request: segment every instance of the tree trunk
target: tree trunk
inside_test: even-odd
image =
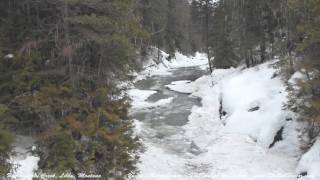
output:
[[[209,1],[210,0],[206,1],[205,14],[205,32],[206,38],[205,36],[206,46],[206,51],[208,60],[209,68],[209,69],[211,73],[213,72],[213,68],[212,66],[210,53],[209,38],[209,18],[210,14],[209,7]]]
[[[266,51],[265,53],[266,49],[264,41],[262,44],[261,42],[260,49],[260,62],[263,63],[266,59]]]
[[[64,16],[63,22],[64,20],[64,27],[66,39],[66,44],[67,48],[71,48],[71,42],[70,38],[69,25],[66,19],[69,15],[68,9],[68,5],[67,2],[65,2],[64,7],[64,14],[63,18]],[[72,82],[72,84],[74,84],[73,82],[72,65],[72,56],[69,52],[68,54],[68,72],[70,79]]]

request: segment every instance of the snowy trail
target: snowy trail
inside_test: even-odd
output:
[[[170,73],[159,74],[138,82],[133,90],[129,93],[133,98],[132,118],[136,119],[137,132],[146,148],[145,152],[141,154],[141,161],[138,165],[140,172],[136,179],[157,179],[161,180],[192,179],[206,180],[235,179],[251,180],[297,179],[296,168],[299,154],[297,138],[298,134],[296,122],[286,122],[282,121],[286,112],[282,110],[282,104],[285,99],[286,94],[281,92],[283,88],[279,80],[270,78],[275,71],[265,65],[255,69],[251,69],[242,73],[241,69],[217,70],[213,77],[209,75],[200,76],[203,71],[195,67],[170,69]],[[221,97],[224,92],[232,100],[225,103],[226,109],[230,111],[228,117],[221,121],[219,111]],[[273,138],[279,125],[285,127],[283,135],[283,141],[277,143],[274,148],[270,149],[266,146]],[[252,94],[252,98],[235,97],[237,91],[243,91]],[[249,108],[259,104],[260,110],[253,112],[243,111],[242,107]],[[254,77],[249,84],[241,84],[241,77],[250,82],[250,77]],[[232,91],[222,90],[226,87],[237,90]],[[261,97],[256,96],[257,92],[265,96]],[[270,96],[270,100],[260,101]],[[236,105],[241,104],[240,110]],[[169,98],[171,101],[162,101]],[[234,108],[230,103],[236,104]],[[201,103],[197,102],[200,97]],[[278,98],[276,102],[271,101]]]

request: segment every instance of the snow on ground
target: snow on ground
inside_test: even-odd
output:
[[[38,169],[38,165],[37,164],[39,160],[39,157],[32,156],[28,156],[22,159],[13,159],[14,162],[17,166],[17,170],[11,175],[9,177],[19,180],[32,180],[34,176],[34,171]]]
[[[11,178],[15,180],[32,180],[34,175],[34,171],[38,169],[38,165],[39,157],[34,156],[28,151],[33,150],[35,150],[34,142],[33,138],[25,136],[17,136],[14,150],[16,154],[12,157],[11,158],[12,163],[14,164],[16,168],[14,172],[8,175]]]
[[[237,133],[248,135],[257,141],[261,145],[267,148],[271,145],[277,132],[285,125],[286,121],[287,111],[283,109],[284,103],[287,102],[287,94],[284,86],[280,78],[272,78],[275,72],[273,68],[268,67],[272,63],[267,63],[257,67],[244,70],[234,74],[229,77],[224,79],[221,88],[223,107],[227,114],[226,123],[226,129],[228,132]],[[258,109],[253,112],[249,111],[254,108]]]
[[[151,143],[144,143],[144,147],[145,146],[147,150],[145,153],[141,155],[140,160],[142,163],[138,164],[138,167],[140,172],[138,176],[135,178],[138,180],[151,180],[149,179],[164,180],[171,179],[173,180],[178,179],[176,180],[184,179],[183,173],[184,167],[184,159],[182,159],[177,155],[168,153],[163,149],[159,147],[155,146]]]
[[[310,179],[320,179],[320,137],[314,144],[308,152],[303,155],[299,162],[297,169],[297,173],[304,173],[308,172],[308,177],[309,175]]]
[[[136,179],[226,179],[296,179],[296,169],[300,152],[299,148],[300,124],[294,119],[295,115],[283,107],[287,100],[287,95],[283,81],[276,75],[277,70],[271,66],[276,62],[272,61],[249,69],[240,68],[223,70],[217,69],[210,75],[204,76],[193,82],[187,80],[174,82],[166,86],[171,90],[191,94],[191,96],[200,97],[202,105],[193,107],[188,124],[183,127],[184,131],[183,138],[193,142],[194,146],[199,150],[200,154],[188,154],[181,156],[165,152],[160,148],[146,142],[147,151],[141,155],[141,162],[139,166],[140,173]],[[319,165],[318,161],[312,165],[306,166],[310,161],[307,154],[305,160],[300,162],[300,167],[314,173],[318,173],[317,169]],[[274,143],[273,148],[269,148],[278,132],[283,126],[282,141]],[[227,114],[220,121],[220,100]],[[315,150],[309,153],[314,155],[319,149],[316,145]],[[137,100],[133,98],[133,105]]]
[[[205,152],[191,161],[201,164],[211,163],[213,167],[210,171],[205,173],[207,177],[217,177],[215,179],[221,179],[221,177],[243,176],[243,179],[256,179],[260,176],[266,179],[271,179],[280,178],[286,175],[286,179],[295,179],[295,169],[299,152],[299,143],[297,130],[298,125],[295,121],[289,122],[285,122],[286,118],[290,113],[282,109],[286,99],[285,87],[279,78],[271,78],[277,71],[271,67],[271,63],[267,63],[257,67],[244,70],[242,68],[223,70],[215,70],[211,76],[205,76],[192,83],[188,83],[188,86],[195,86],[196,91],[191,95],[202,98],[202,106],[193,108],[192,113],[189,117],[189,124],[185,126],[186,136],[191,139]],[[277,143],[273,149],[268,148],[277,132],[282,126],[285,127],[283,135],[283,141]],[[222,100],[223,107],[228,114],[225,118],[224,122],[219,119],[219,108],[220,100]],[[260,107],[257,111],[251,112],[247,111],[256,106]]]

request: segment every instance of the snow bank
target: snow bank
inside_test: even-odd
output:
[[[308,173],[308,175],[311,179],[312,178],[320,179],[320,138],[319,138],[310,149],[309,151],[302,156],[299,162],[297,169],[297,173],[301,174],[302,173]]]
[[[132,103],[132,109],[140,109],[153,108],[161,106],[168,104],[172,102],[174,98],[172,97],[165,99],[160,99],[159,101],[155,102],[147,102],[146,100],[152,95],[156,93],[157,93],[157,91],[147,90],[132,89],[128,91],[128,93],[129,97],[134,100],[134,103]]]
[[[300,124],[294,120],[294,114],[287,110],[282,106],[288,101],[284,83],[279,77],[275,76],[277,70],[271,66],[276,62],[269,62],[252,68],[246,69],[242,67],[227,69],[218,69],[208,76],[204,76],[193,82],[185,81],[174,82],[166,87],[176,91],[184,93],[192,93],[191,96],[201,97],[202,107],[194,106],[190,115],[188,124],[184,126],[185,132],[184,136],[192,141],[200,148],[203,153],[188,162],[195,166],[205,164],[212,168],[203,174],[191,172],[187,176],[198,178],[202,176],[219,179],[258,179],[296,179],[295,169],[297,164],[297,157],[300,152],[299,147],[299,135],[298,128]],[[275,143],[273,148],[269,149],[270,144],[273,143],[275,136],[283,126],[282,141]],[[222,102],[223,109],[228,114],[220,120],[220,102]],[[291,121],[286,121],[287,117],[293,118]]]
[[[286,119],[290,111],[284,110],[283,105],[288,101],[287,97],[288,93],[285,90],[286,88],[280,77],[273,77],[277,70],[270,66],[275,62],[269,62],[256,67],[242,70],[242,67],[229,69],[219,69],[214,71],[211,76],[205,76],[193,82],[187,81],[183,81],[173,82],[169,85],[166,86],[172,90],[184,93],[193,93],[192,96],[202,97],[203,107],[215,105],[216,106],[220,104],[220,99],[222,102],[223,110],[227,112],[227,117],[225,117],[226,128],[224,129],[229,133],[238,133],[252,137],[255,140],[264,147],[269,147],[278,131],[287,124]],[[213,93],[218,93],[217,99],[212,100]],[[219,88],[204,88],[208,84]],[[193,111],[197,111],[197,107],[195,107]],[[214,112],[209,109],[205,111]],[[219,114],[214,116],[219,117]]]
[[[154,94],[158,92],[157,91],[149,90],[142,90],[136,89],[132,89],[128,91],[129,96],[133,98],[134,100],[135,98],[135,103],[139,103],[145,101],[149,97]]]
[[[132,108],[134,109],[141,108],[139,107],[144,108],[148,107],[149,103],[145,101],[150,97],[150,96],[156,93],[157,93],[157,91],[147,90],[131,89],[128,92],[129,97],[134,100],[134,103],[132,103]]]
[[[138,169],[143,172],[141,173],[140,173],[135,177],[132,179],[139,180],[148,180],[152,179],[157,180],[183,180],[186,178],[185,177],[178,174],[183,174],[184,164],[184,160],[178,157],[178,155],[172,154],[165,152],[164,151],[161,147],[157,147],[152,144],[144,142],[144,146],[146,147],[147,151],[144,153],[140,155],[140,161],[145,163],[139,163],[138,165]]]
[[[38,162],[41,158],[34,156],[30,153],[30,149],[33,152],[36,148],[34,144],[34,140],[32,137],[24,136],[16,136],[16,140],[14,149],[15,155],[10,158],[10,160],[14,165],[15,169],[14,172],[8,175],[10,178],[20,180],[31,180],[34,175],[34,170],[35,172],[38,168]]]
[[[320,161],[313,163],[311,167],[308,172],[308,175],[309,179],[315,180],[319,180],[320,178]]]
[[[257,140],[262,145],[265,147],[269,147],[272,143],[277,132],[284,126],[285,122],[286,111],[282,110],[285,102],[287,102],[287,92],[285,91],[285,87],[280,78],[271,78],[277,71],[269,66],[273,63],[265,63],[265,64],[238,72],[229,77],[224,79],[221,85],[223,107],[229,116],[226,119],[226,130],[229,132],[246,134]]]
[[[24,159],[13,159],[13,162],[17,165],[17,169],[16,170],[13,174],[9,175],[9,177],[14,179],[21,180],[32,180],[34,176],[34,171],[38,169],[38,165],[37,164],[40,159],[39,158],[39,157],[32,156],[28,156]]]

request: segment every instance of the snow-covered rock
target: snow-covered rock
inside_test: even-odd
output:
[[[166,87],[170,89],[170,90],[177,91],[177,92],[189,94],[195,91],[195,86],[193,86],[189,83],[192,82],[188,80],[184,80],[182,81],[176,81],[171,83],[170,85],[166,85]]]
[[[320,137],[313,145],[308,152],[305,153],[301,158],[298,165],[297,169],[297,173],[299,174],[304,173],[308,173],[308,176],[312,177],[316,177],[320,178]]]
[[[288,83],[292,85],[296,84],[299,80],[303,80],[306,79],[306,75],[303,73],[299,71],[296,72],[292,75],[288,81]]]
[[[277,69],[270,67],[273,63],[265,63],[254,68],[246,69],[230,76],[224,79],[221,83],[221,90],[223,102],[223,107],[229,116],[227,119],[226,128],[228,132],[239,133],[249,135],[258,141],[258,143],[265,147],[269,147],[278,131],[284,126],[285,122],[284,114],[287,112],[282,108],[287,101],[287,94],[285,90],[285,86],[281,79],[277,77],[275,78],[271,78]],[[255,108],[255,111],[251,110]]]
[[[10,59],[14,58],[14,55],[12,54],[8,54],[3,57],[6,59]]]
[[[156,102],[147,102],[146,100],[152,95],[156,93],[157,93],[157,91],[147,90],[132,89],[128,91],[128,94],[131,99],[134,99],[134,103],[132,105],[132,109],[145,109],[152,108],[165,105],[170,103],[172,102],[174,98],[172,97],[164,99],[161,99]]]

